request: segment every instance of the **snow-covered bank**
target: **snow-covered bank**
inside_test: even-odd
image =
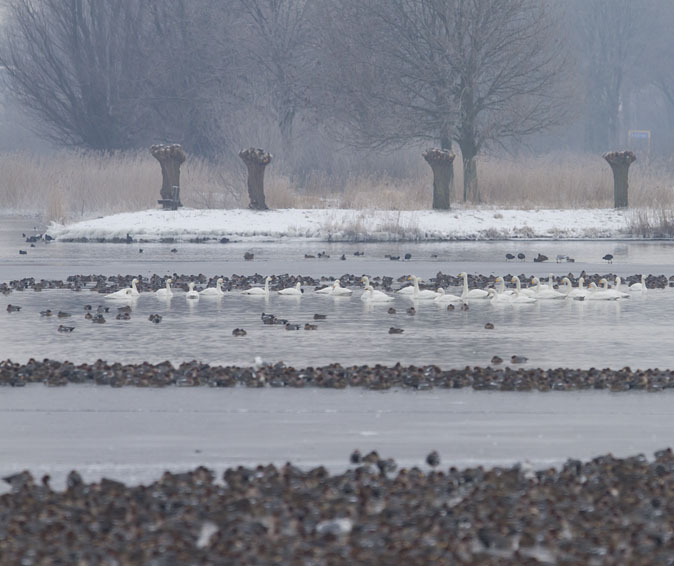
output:
[[[65,225],[51,224],[47,233],[58,240],[105,240],[124,239],[130,236],[134,240],[155,241],[170,238],[180,241],[229,238],[234,241],[253,241],[287,239],[311,239],[319,241],[456,240],[512,239],[587,239],[628,237],[629,213],[612,209],[539,210],[458,209],[445,212],[433,211],[397,211],[330,209],[288,209],[264,211],[241,209],[215,210],[182,209],[178,211],[150,210],[119,214]]]

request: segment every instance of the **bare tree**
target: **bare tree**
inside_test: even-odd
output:
[[[634,69],[641,53],[642,28],[646,14],[645,4],[629,0],[575,0],[571,10],[571,29],[577,32],[579,40],[577,44],[579,51],[577,58],[584,70],[584,82],[586,89],[586,109],[585,126],[586,149],[595,152],[605,151],[619,142],[620,118],[624,86],[630,70]]]
[[[454,139],[461,147],[464,167],[464,200],[479,201],[476,158],[485,145],[520,138],[559,123],[566,116],[566,106],[558,81],[565,69],[564,46],[545,3],[535,0],[393,0],[384,3],[373,0],[340,0],[325,8],[327,16],[334,24],[328,27],[322,46],[322,54],[326,62],[323,88],[320,98],[322,110],[332,106],[351,132],[357,133],[362,143],[376,147],[407,144],[415,140],[436,140],[446,150]]]
[[[318,3],[305,0],[238,0],[242,13],[238,48],[245,68],[246,83],[249,89],[257,92],[261,90],[269,94],[271,106],[275,114],[284,145],[289,149],[292,144],[293,122],[298,111],[303,105],[303,80],[306,76],[307,67],[310,63],[310,47],[313,28],[312,11]]]
[[[7,4],[4,40],[0,46],[0,60],[9,89],[29,112],[35,116],[41,133],[60,144],[82,146],[97,149],[127,148],[133,144],[134,135],[144,127],[136,113],[135,97],[140,91],[145,71],[143,59],[139,56],[143,22],[142,2],[138,0],[107,0],[103,3],[92,0],[9,0]]]

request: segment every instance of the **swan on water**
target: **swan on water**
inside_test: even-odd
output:
[[[602,289],[599,289],[595,283],[591,282],[588,287],[588,293],[585,300],[616,300],[620,297],[614,294],[608,293]]]
[[[256,287],[246,290],[242,291],[242,294],[253,296],[262,296],[269,297],[269,284],[272,280],[271,276],[267,276],[265,280],[265,284],[264,288]]]
[[[624,293],[615,289],[610,289],[608,286],[608,281],[604,277],[598,282],[602,286],[600,290],[609,294],[613,296],[618,299],[627,298],[630,296],[628,293]]]
[[[453,294],[449,294],[445,292],[444,288],[440,287],[437,291],[438,295],[433,300],[435,303],[440,304],[454,303],[463,302],[462,298],[458,296]]]
[[[511,296],[504,293],[498,293],[495,289],[491,288],[487,290],[489,297],[492,300],[489,302],[496,304],[510,304],[511,300]]]
[[[329,295],[333,294],[334,286],[338,281],[338,279],[337,281],[331,285],[322,288],[315,291],[318,294]]]
[[[412,284],[413,285],[408,285],[396,291],[396,294],[407,295],[413,295],[414,293],[414,285]]]
[[[278,294],[288,296],[301,296],[302,294],[301,286],[301,282],[298,281],[294,287],[285,288],[278,291]]]
[[[155,291],[154,296],[158,298],[172,298],[173,294],[170,284],[173,282],[171,278],[167,278],[165,282],[166,285],[165,288],[162,288]]]
[[[351,296],[353,292],[352,290],[341,286],[340,280],[338,278],[333,284],[330,294],[334,296]]]
[[[438,292],[430,290],[420,290],[418,282],[419,282],[419,278],[412,274],[409,278],[413,283],[413,293],[411,298],[418,300],[433,300],[440,295]],[[409,293],[406,294],[409,296]]]
[[[513,295],[510,298],[510,304],[529,304],[537,302],[536,298],[522,294],[519,290],[515,290]]]
[[[367,288],[370,284],[368,276],[362,276],[361,281],[363,284],[364,288]]]
[[[364,292],[361,296],[361,300],[368,302],[390,302],[394,300],[394,297],[387,295],[387,294],[377,290],[374,290],[371,285],[367,285]]]
[[[571,281],[567,276],[562,279],[562,284],[568,289],[565,293],[567,297],[572,298],[586,298],[588,291],[584,287],[584,278],[580,277],[578,280],[578,287],[573,288]]]
[[[621,298],[629,298],[630,296],[629,294],[622,291],[620,291],[621,284],[621,280],[620,276],[616,276],[615,279],[615,292],[619,293],[621,296]]]
[[[105,295],[105,298],[110,299],[126,299],[136,297],[140,295],[135,285],[140,281],[138,279],[134,278],[131,283],[131,287],[122,289],[112,293]]]
[[[531,289],[522,289],[520,280],[518,276],[513,276],[510,282],[516,284],[516,293],[517,293],[523,296],[531,297],[535,297],[535,292]]]
[[[189,282],[188,285],[188,290],[185,295],[185,298],[189,300],[198,300],[200,296],[198,292],[194,290],[195,284],[195,282]]]
[[[541,289],[540,281],[535,276],[531,282],[535,286],[534,289],[535,293],[534,297],[539,300],[544,299],[562,299],[566,298],[566,294],[562,293],[550,288],[546,289]]]
[[[515,294],[515,291],[510,289],[506,289],[504,280],[502,276],[497,276],[495,280],[496,287],[495,288],[497,294],[505,295],[507,296]]]
[[[633,292],[642,292],[646,291],[647,288],[646,283],[646,277],[642,273],[641,278],[641,282],[635,283],[629,286],[629,290]]]
[[[488,299],[489,295],[487,291],[480,289],[475,289],[469,290],[468,286],[467,273],[463,272],[458,275],[463,278],[463,290],[461,295],[462,299]]]
[[[218,278],[216,282],[216,287],[212,287],[204,289],[199,293],[201,296],[210,297],[221,297],[225,294],[222,290],[221,287],[224,282],[223,278]]]

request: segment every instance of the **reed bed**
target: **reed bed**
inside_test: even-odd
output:
[[[160,166],[148,153],[140,152],[101,154],[63,152],[46,156],[23,153],[0,155],[0,170],[3,174],[0,190],[0,211],[37,214],[48,220],[69,221],[115,213],[156,207],[161,181]],[[506,158],[487,156],[478,159],[478,172],[482,206],[525,209],[546,208],[599,208],[612,206],[613,188],[610,169],[600,156],[565,154],[556,153],[537,157]],[[385,171],[367,172],[357,169],[350,175],[333,175],[316,172],[306,175],[300,180],[283,172],[289,169],[280,162],[273,162],[267,171],[265,190],[269,206],[273,208],[334,208],[402,210],[422,210],[431,208],[432,174],[422,159],[408,153],[406,167],[397,167],[396,176]],[[245,168],[237,162],[215,163],[189,157],[181,169],[181,194],[183,205],[196,208],[234,208],[247,206]],[[674,183],[667,167],[637,161],[630,170],[630,205],[635,208],[631,221],[636,235],[653,236],[657,232],[674,235]],[[459,204],[463,179],[460,161],[457,157],[453,206],[469,207],[474,205]]]

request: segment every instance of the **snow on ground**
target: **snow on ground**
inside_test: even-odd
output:
[[[457,240],[512,239],[579,239],[618,238],[628,236],[628,213],[611,209],[551,209],[529,210],[470,208],[445,211],[403,211],[328,209],[289,209],[258,211],[243,209],[209,210],[184,208],[177,211],[149,210],[119,214],[63,225],[52,223],[47,233],[58,240],[110,240],[130,236],[135,240],[158,241],[164,238],[187,241],[198,238],[215,239],[226,237],[234,241],[255,241],[289,239],[310,239],[321,241]]]

